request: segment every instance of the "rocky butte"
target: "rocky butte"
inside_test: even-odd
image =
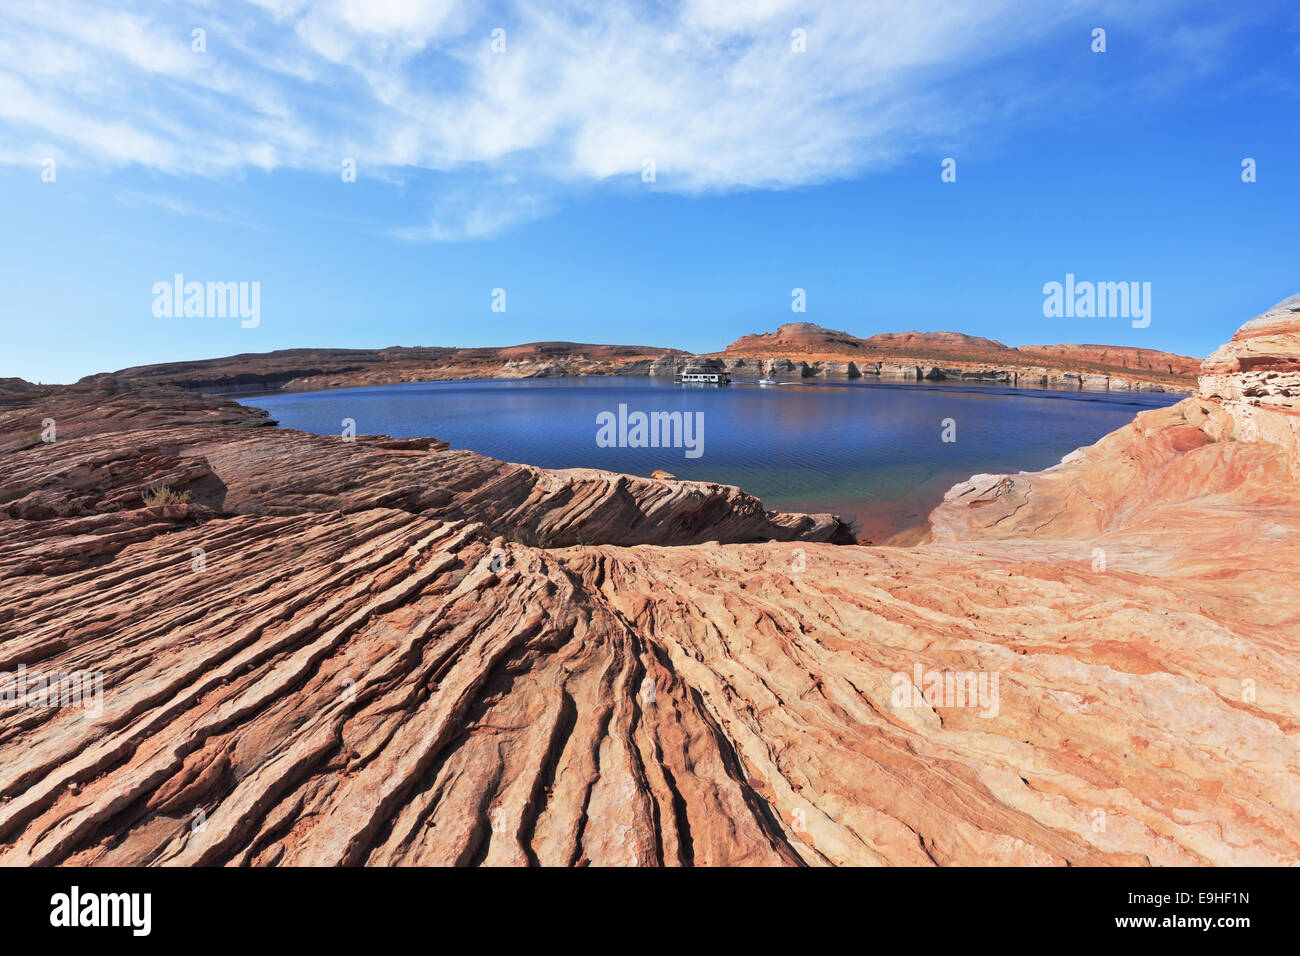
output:
[[[1136,420],[1042,473],[972,476],[933,512],[929,539],[913,547],[844,547],[835,517],[773,514],[735,487],[503,464],[429,440],[335,439],[275,429],[256,411],[170,386],[113,378],[60,388],[4,383],[0,411],[0,671],[102,673],[103,711],[93,719],[74,707],[9,707],[0,712],[0,861],[12,865],[810,864],[1276,865],[1300,863],[1300,494],[1300,296],[1261,314],[1205,362],[1199,393]],[[141,495],[164,485],[190,499],[146,508]],[[58,439],[41,441],[51,417]]]

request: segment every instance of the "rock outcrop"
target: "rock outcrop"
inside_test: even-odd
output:
[[[292,349],[214,359],[136,367],[89,377],[82,382],[102,385],[110,379],[149,384],[170,384],[207,392],[232,393],[279,390],[298,391],[430,381],[488,378],[516,379],[582,376],[671,376],[686,365],[713,361],[740,375],[854,379],[876,377],[883,381],[970,381],[1066,389],[1192,391],[1197,361],[1152,350],[1083,345],[1037,346],[1013,349],[993,340],[954,333],[887,333],[863,339],[807,323],[790,323],[771,333],[742,337],[720,353],[699,357],[676,349],[547,342],[501,348]]]
[[[950,332],[887,333],[861,338],[805,322],[785,324],[772,333],[743,336],[720,353],[735,369],[758,364],[766,374],[782,374],[777,362],[801,377],[877,377],[883,381],[967,381],[1075,390],[1110,391],[1193,391],[1198,360],[1149,349],[1085,345],[1037,346],[1011,348],[995,340]]]
[[[593,345],[562,342],[544,342],[500,348],[398,347],[371,350],[351,349],[291,349],[210,359],[135,367],[83,378],[85,384],[102,384],[109,379],[151,384],[177,385],[192,390],[231,393],[277,390],[299,391],[423,381],[486,378],[520,378],[624,374],[645,375],[664,371],[671,376],[674,363],[687,355],[679,350],[641,346]]]
[[[1138,375],[1145,373],[1186,378],[1197,376],[1200,364],[1196,359],[1158,350],[1130,347],[1074,344],[1066,345],[1018,346],[1016,351],[1038,361],[1051,360],[1057,365],[1101,366],[1128,370]]]
[[[1283,302],[1245,324],[1231,340],[1203,362],[1199,393],[1203,398],[1220,403],[1232,420],[1231,437],[1247,441],[1263,441],[1287,449],[1293,469],[1300,472],[1300,295]]]
[[[1189,541],[1201,538],[1194,525],[1212,516],[1191,506],[1196,502],[1250,502],[1252,507],[1287,514],[1300,470],[1300,296],[1280,304],[1245,324],[1231,341],[1203,362],[1199,396],[1138,415],[1133,423],[1066,457],[1060,465],[1037,474],[1009,476],[978,475],[948,491],[945,503],[930,518],[935,540],[1011,539],[1064,533],[1084,539],[1110,532],[1146,527],[1149,533],[1162,534],[1179,525]],[[989,508],[988,488],[1007,480],[997,507]]]
[[[139,508],[147,491],[165,487],[185,495],[200,515],[279,515],[392,508],[445,520],[486,521],[497,533],[525,543],[553,546],[581,543],[674,544],[709,541],[800,540],[852,542],[851,530],[834,516],[769,513],[759,500],[733,486],[687,481],[666,482],[590,469],[553,471],[497,461],[470,451],[454,451],[438,440],[358,436],[355,441],[267,427],[273,424],[265,412],[169,386],[96,385],[52,389],[10,400],[0,423],[7,436],[0,441],[6,467],[0,479],[0,511],[12,518],[34,520],[82,517]],[[54,442],[42,441],[42,421],[54,422]]]
[[[0,708],[0,862],[12,864],[729,865],[770,864],[1271,865],[1300,863],[1300,596],[1300,499],[1290,427],[1295,418],[1293,308],[1244,330],[1208,363],[1201,395],[1152,412],[1044,473],[973,477],[934,512],[932,540],[910,547],[871,548],[804,541],[629,547],[615,541],[546,549],[510,540],[506,530],[570,527],[551,489],[571,477],[485,463],[461,486],[428,462],[458,453],[376,440],[350,447],[275,430],[240,406],[149,388],[98,396],[92,389],[0,395],[3,508],[0,532],[0,673],[89,673],[103,680],[98,710],[73,704]],[[137,489],[161,480],[193,490],[190,503],[130,508]],[[652,523],[651,492],[630,478],[612,496]],[[44,408],[60,426],[55,446],[35,447]],[[660,495],[692,483],[646,481]]]

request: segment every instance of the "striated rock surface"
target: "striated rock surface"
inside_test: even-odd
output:
[[[1208,365],[1200,396],[1151,412],[1045,473],[973,477],[934,512],[932,539],[913,547],[870,548],[803,541],[629,547],[616,540],[548,550],[508,540],[514,488],[572,480],[484,463],[486,488],[447,490],[459,510],[428,496],[431,462],[456,453],[375,439],[350,448],[274,430],[248,409],[162,390],[1,392],[0,672],[100,674],[101,712],[74,706],[0,709],[0,862],[8,864],[965,865],[1271,865],[1300,863],[1300,503],[1293,450],[1261,424],[1253,441],[1236,434],[1239,414],[1294,416],[1284,377],[1299,354],[1281,316]],[[194,492],[190,503],[131,508],[137,489],[164,479]],[[43,409],[60,422],[57,443],[35,448]],[[649,494],[630,478],[621,490],[650,521]],[[646,481],[661,494],[690,483]]]

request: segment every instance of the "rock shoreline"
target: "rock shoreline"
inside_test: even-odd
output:
[[[797,322],[768,335],[743,337],[723,352],[697,356],[675,349],[548,342],[502,348],[397,347],[377,350],[297,349],[131,368],[85,378],[83,384],[103,384],[111,380],[176,385],[195,391],[232,395],[262,391],[305,391],[429,381],[531,378],[624,376],[672,377],[684,365],[706,361],[719,363],[735,374],[781,378],[876,378],[881,381],[959,381],[1068,390],[1194,392],[1196,360],[1149,350],[1098,346],[1036,346],[1013,349],[991,340],[946,333],[890,334],[861,339]]]

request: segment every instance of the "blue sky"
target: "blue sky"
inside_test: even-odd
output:
[[[663,345],[706,351],[792,320],[863,334],[916,329],[961,331],[1019,344],[1095,341],[1206,355],[1248,318],[1300,289],[1300,17],[1294,3],[1129,3],[998,0],[800,4],[783,0],[496,4],[348,0],[149,4],[17,1],[0,8],[0,274],[4,336],[0,373],[53,383],[132,365],[294,347],[471,346],[557,340]],[[1151,282],[1152,324],[1137,330],[1124,318],[1043,318],[1043,285],[1069,273],[1082,280]],[[153,286],[178,272],[191,281],[260,282],[260,325],[243,329],[238,319],[155,317]],[[807,312],[791,313],[791,289],[806,289]],[[957,182],[940,182],[943,158],[957,160]],[[1241,182],[1243,158],[1257,161],[1257,182]],[[1095,27],[1106,29],[1106,52],[1091,51]],[[342,181],[343,159],[356,159],[356,182]],[[506,289],[506,311],[491,311],[495,288]],[[492,30],[505,30],[505,51],[492,51]],[[644,159],[655,159],[655,182],[642,180]]]

